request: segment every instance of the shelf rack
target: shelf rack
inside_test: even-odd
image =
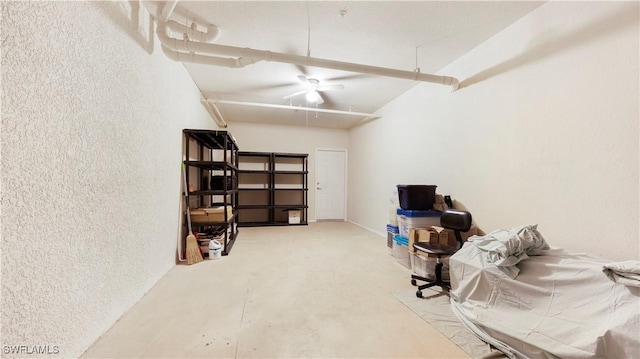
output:
[[[221,220],[211,221],[192,221],[193,230],[202,233],[224,230],[222,255],[228,255],[238,235],[237,224],[236,220],[238,216],[237,208],[238,158],[238,146],[234,137],[227,131],[192,129],[183,129],[185,158],[183,162],[186,168],[186,179],[189,187],[194,186],[188,193],[190,205],[194,197],[198,207],[212,207],[223,206],[223,213]],[[189,149],[195,142],[196,154]],[[193,178],[193,169],[197,175]],[[222,180],[214,183],[213,179]]]
[[[238,190],[238,225],[242,227],[257,226],[290,225],[288,218],[288,210],[300,210],[300,222],[296,225],[307,225],[308,197],[308,154],[264,152],[246,152],[240,151],[238,166],[239,185]]]

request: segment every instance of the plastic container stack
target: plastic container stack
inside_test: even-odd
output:
[[[387,233],[387,246],[390,254],[393,255],[393,239],[395,235],[399,234],[399,231],[397,219],[397,209],[399,208],[398,197],[398,193],[395,189],[389,199],[389,222],[386,227]]]
[[[411,270],[411,262],[409,254],[408,245],[408,239],[403,237],[399,235],[394,235],[393,242],[393,253],[396,261],[405,267]]]
[[[393,242],[394,236],[399,234],[399,229],[398,227],[391,224],[388,224],[386,228],[387,232],[387,246],[391,255],[393,255]]]
[[[393,237],[393,254],[397,262],[401,264],[407,268],[411,269],[419,275],[427,276],[429,270],[434,271],[428,268],[430,258],[422,257],[414,253],[413,248],[408,248],[409,236],[409,232],[411,228],[426,228],[432,226],[439,226],[441,212],[432,210],[435,199],[435,193],[437,186],[433,185],[397,185],[397,191],[396,200],[391,202],[396,203],[395,212],[397,227],[397,233],[392,232],[393,227],[387,226],[388,238]]]
[[[409,228],[426,228],[432,226],[440,226],[440,218],[441,212],[430,210],[411,210],[397,209],[397,218],[400,235],[406,238],[409,238]]]
[[[426,257],[414,252],[410,251],[410,261],[412,272],[419,276],[424,277],[430,279],[435,279],[435,269],[437,258],[430,258]],[[443,280],[448,281],[450,280],[449,273],[449,257],[445,257],[441,259],[443,264],[442,277]]]

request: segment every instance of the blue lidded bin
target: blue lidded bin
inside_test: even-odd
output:
[[[433,226],[440,226],[440,217],[442,212],[433,210],[411,210],[397,209],[399,233],[402,237],[409,238],[409,230],[412,228],[425,228]]]

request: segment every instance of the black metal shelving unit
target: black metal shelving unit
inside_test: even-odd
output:
[[[274,190],[273,194],[274,216],[274,224],[279,225],[288,225],[288,214],[287,210],[298,210],[301,212],[300,225],[304,225],[308,224],[307,218],[308,202],[308,154],[284,153],[273,153],[273,176]]]
[[[202,233],[212,231],[224,231],[224,239],[222,245],[222,255],[228,255],[238,235],[237,223],[238,165],[238,147],[235,138],[227,131],[191,129],[183,129],[185,152],[186,182],[194,188],[188,192],[190,201],[195,197],[198,207],[202,208],[223,206],[223,212],[222,221],[192,221],[193,230]],[[190,146],[195,143],[196,150],[195,154],[190,151]],[[193,168],[197,174],[193,179]],[[220,180],[215,183],[212,179]],[[191,212],[195,209],[191,206]]]
[[[240,152],[239,153],[239,169],[238,174],[239,178],[238,193],[238,226],[256,226],[267,225],[272,222],[271,203],[272,180],[271,157],[271,153],[257,152]]]
[[[289,225],[288,216],[288,210],[300,210],[300,223],[295,225],[307,225],[308,195],[308,154],[261,152],[244,152],[240,151],[239,157],[238,218],[238,225],[243,227],[256,226]]]

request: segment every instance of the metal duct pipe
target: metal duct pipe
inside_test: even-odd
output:
[[[455,91],[459,85],[459,81],[453,77],[427,74],[421,73],[345,62],[288,54],[223,45],[198,42],[191,41],[186,39],[177,39],[167,36],[168,24],[158,24],[157,29],[158,36],[163,45],[174,51],[185,52],[190,52],[230,56],[238,57],[238,63],[250,64],[261,60],[332,69],[345,71],[406,79],[452,86]]]

